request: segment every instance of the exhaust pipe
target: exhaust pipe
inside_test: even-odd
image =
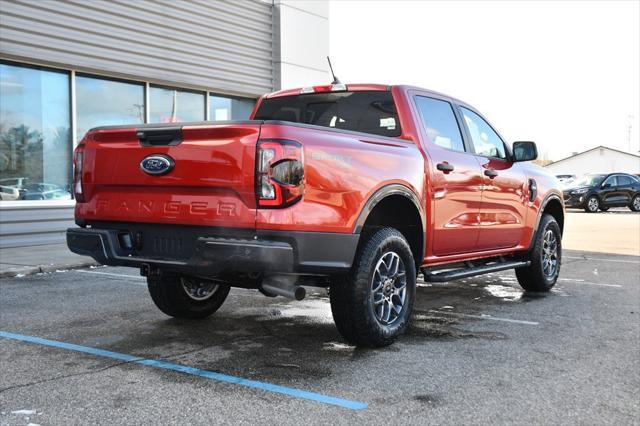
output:
[[[295,284],[298,278],[297,276],[277,275],[265,277],[260,286],[261,290],[267,295],[274,296],[280,296],[300,301],[304,299],[306,295],[306,290],[302,287]]]

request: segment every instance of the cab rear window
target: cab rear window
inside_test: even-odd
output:
[[[268,99],[264,99],[255,115],[254,119],[261,120],[275,120],[316,125],[332,128],[368,133],[388,137],[396,137],[400,135],[401,131],[396,108],[391,92],[379,91],[358,91],[356,92],[337,92],[306,94]]]

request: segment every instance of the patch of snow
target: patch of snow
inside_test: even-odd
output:
[[[323,346],[323,350],[345,351],[350,351],[355,349],[355,346],[352,346],[345,344],[337,342],[326,342]]]
[[[453,306],[446,305],[444,306],[443,306],[439,309],[454,309],[454,307]]]
[[[523,294],[522,290],[512,287],[500,285],[488,285],[483,289],[493,296],[507,301],[516,301],[521,299]]]
[[[296,317],[300,316],[307,317],[314,317],[325,321],[332,322],[333,320],[329,303],[316,299],[307,299],[299,302],[293,301],[287,304],[278,306],[283,317]]]
[[[21,278],[27,276],[24,274],[18,274],[14,277],[19,278]]]
[[[21,410],[17,410],[10,412],[13,414],[17,415],[30,416],[36,414],[36,410],[33,410],[23,409]]]

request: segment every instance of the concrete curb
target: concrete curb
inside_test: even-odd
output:
[[[98,263],[92,260],[65,264],[41,265],[27,266],[20,267],[7,271],[0,271],[0,279],[21,276],[33,275],[39,273],[48,273],[55,272],[59,270],[70,270],[99,265]]]

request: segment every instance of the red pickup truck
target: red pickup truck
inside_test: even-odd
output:
[[[274,92],[259,98],[249,121],[183,123],[100,127],[90,130],[74,152],[75,221],[79,227],[67,230],[67,244],[73,252],[91,256],[102,264],[137,267],[146,278],[151,297],[161,311],[173,317],[204,318],[218,310],[232,287],[256,288],[266,295],[303,299],[306,285],[329,288],[332,312],[338,330],[349,343],[366,346],[386,346],[407,328],[416,295],[416,278],[422,272],[425,281],[441,282],[514,268],[520,284],[527,291],[547,291],[555,284],[560,270],[564,205],[558,180],[541,168],[525,162],[537,158],[537,148],[533,142],[514,142],[511,148],[476,109],[454,98],[415,87],[403,86],[335,84]]]

